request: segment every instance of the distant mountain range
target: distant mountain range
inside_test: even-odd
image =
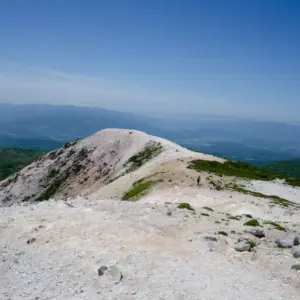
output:
[[[43,105],[22,105],[0,104],[0,134],[13,136],[23,138],[50,138],[60,140],[68,140],[86,136],[102,129],[111,127],[118,128],[129,128],[149,131],[158,130],[160,126],[154,126],[154,121],[147,117],[107,110],[102,108],[88,107],[65,106]]]
[[[170,139],[189,148],[221,156],[225,156],[232,159],[248,161],[257,164],[263,164],[280,160],[292,159],[300,157],[300,126],[285,123],[249,120],[234,118],[225,118],[210,116],[189,116],[149,117],[103,109],[98,107],[85,107],[29,104],[25,105],[4,104],[0,104],[0,147],[18,147],[48,150],[57,148],[67,141],[86,136],[105,128],[119,128],[140,130],[150,134]]]

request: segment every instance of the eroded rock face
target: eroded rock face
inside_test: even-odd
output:
[[[300,258],[300,246],[294,246],[292,249],[292,254],[294,258]]]
[[[47,200],[51,198],[67,195],[74,197],[81,193],[83,189],[82,184],[87,191],[93,185],[101,187],[107,183],[111,178],[111,173],[116,172],[116,166],[120,160],[123,153],[119,147],[119,140],[111,138],[99,132],[98,134],[83,140],[68,143],[60,149],[51,151],[28,166],[1,182],[0,195],[0,205],[10,205],[15,203]]]
[[[236,243],[234,247],[236,251],[242,252],[246,251],[250,251],[251,250],[251,246],[249,242],[247,241],[241,241],[237,243]]]

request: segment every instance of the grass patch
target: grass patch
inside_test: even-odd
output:
[[[257,245],[254,241],[250,240],[248,240],[248,241],[250,245],[251,249],[255,247]]]
[[[257,247],[257,243],[250,239],[246,238],[247,239],[238,239],[238,242],[240,242],[244,240],[245,241],[248,243],[249,243],[251,249],[255,247],[256,245]]]
[[[159,143],[155,142],[148,142],[143,149],[128,159],[128,160],[124,165],[124,167],[128,166],[127,172],[132,172],[136,170],[142,166],[144,164],[160,154],[163,150],[163,146]]]
[[[48,186],[40,195],[36,200],[37,201],[41,201],[48,200],[54,196],[65,182],[69,176],[70,174],[70,169],[71,168],[67,169],[63,172],[55,171],[56,176],[51,178],[52,177],[47,177],[52,179],[49,182]]]
[[[202,207],[203,209],[213,212],[214,210],[212,208],[208,207]]]
[[[241,193],[254,196],[255,197],[270,199],[272,204],[277,204],[284,207],[287,207],[291,205],[296,205],[295,203],[290,201],[286,199],[284,199],[274,195],[267,195],[257,192],[252,191],[245,189],[240,186],[236,184],[228,184],[224,187],[227,189],[228,189]]]
[[[268,224],[271,225],[276,229],[280,231],[285,231],[285,232],[287,231],[284,227],[279,224],[276,223],[272,221],[265,221],[264,224]]]
[[[182,209],[186,209],[191,211],[195,211],[195,209],[188,203],[180,203],[177,207],[177,208]]]
[[[252,219],[244,223],[245,226],[254,226],[252,227],[260,226],[259,222],[255,219]]]
[[[234,220],[240,220],[240,216],[231,216],[227,219]]]
[[[300,186],[300,179],[285,175],[261,168],[255,166],[247,163],[236,161],[226,161],[223,163],[215,161],[198,160],[194,160],[189,163],[188,168],[200,171],[212,172],[218,175],[231,176],[238,177],[250,180],[257,180],[270,181],[278,178],[283,179],[289,184],[295,186]]]
[[[39,197],[37,200],[37,201],[41,201],[48,200],[54,196],[57,192],[61,186],[63,182],[64,181],[60,178],[58,178],[54,180],[48,187]]]
[[[127,201],[135,201],[142,197],[142,196],[146,194],[153,185],[156,182],[151,180],[145,181],[140,180],[133,184],[133,185],[130,190],[125,193],[122,198],[122,200]]]

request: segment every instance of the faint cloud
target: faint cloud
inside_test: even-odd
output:
[[[251,100],[245,101],[235,101],[231,99],[224,98],[220,99],[203,99],[198,93],[188,92],[183,93],[175,87],[163,90],[158,88],[140,87],[133,82],[127,83],[110,80],[106,78],[89,76],[65,72],[57,70],[24,66],[17,64],[11,64],[7,65],[0,65],[0,102],[5,102],[19,104],[46,104],[67,105],[90,106],[98,106],[109,109],[128,112],[162,115],[171,114],[199,117],[202,115],[252,117],[259,118],[278,119],[282,118],[290,119],[291,112],[288,111],[284,113],[282,109],[272,104],[268,105],[262,101],[254,104]]]
[[[26,67],[15,64],[4,67],[0,67],[0,102],[6,102],[19,104],[36,103],[64,105],[95,106],[99,106],[110,109],[125,111],[148,113],[187,113],[191,112],[195,113],[199,108],[203,112],[211,112],[212,108],[215,114],[218,113],[215,105],[210,101],[206,101],[197,96],[180,93],[175,93],[151,89],[109,80],[104,78],[82,75],[44,68]]]
[[[157,100],[141,90],[128,88],[112,82],[99,78],[79,75],[53,70],[37,68],[31,68],[21,69],[13,67],[9,69],[0,70],[0,77],[1,101],[16,103],[39,103],[62,104],[101,106],[114,109],[118,108],[122,109],[129,106],[133,107],[137,107],[141,106],[141,101],[145,103]]]

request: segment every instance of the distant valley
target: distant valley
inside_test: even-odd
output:
[[[129,128],[142,131],[169,139],[187,148],[235,160],[239,160],[258,165],[267,165],[278,161],[295,159],[300,158],[300,126],[276,122],[267,122],[229,118],[198,116],[149,117],[107,110],[102,108],[46,105],[22,105],[0,104],[0,148],[22,148],[46,151],[59,148],[66,142],[81,137],[85,137],[99,130],[107,128]]]

